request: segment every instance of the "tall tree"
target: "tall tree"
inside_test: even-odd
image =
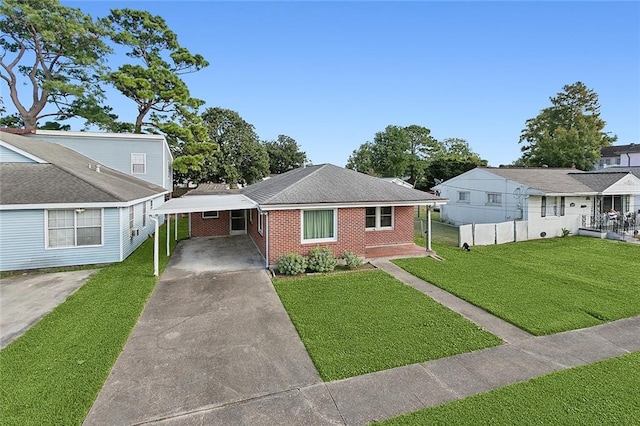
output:
[[[111,38],[117,44],[128,48],[127,56],[140,62],[136,64],[124,64],[115,71],[109,73],[106,78],[125,96],[133,100],[137,105],[138,114],[133,125],[134,132],[141,134],[143,127],[157,127],[171,117],[181,113],[187,108],[195,110],[204,103],[191,97],[186,83],[182,80],[181,75],[194,72],[208,66],[208,62],[199,54],[193,54],[187,49],[179,44],[177,35],[171,31],[162,17],[153,15],[146,11],[127,9],[112,10],[104,22],[112,26],[113,32]]]
[[[307,157],[305,152],[301,151],[296,141],[291,137],[284,135],[279,135],[276,141],[264,141],[263,143],[269,158],[269,172],[272,174],[280,174],[296,168],[303,167],[307,161]]]
[[[210,165],[202,180],[222,181],[232,184],[251,184],[268,175],[269,171],[269,157],[266,149],[260,142],[254,130],[254,126],[248,123],[235,111],[216,107],[205,110],[202,117],[208,129],[210,139],[220,147],[219,151],[215,153],[215,160]]]
[[[110,108],[101,105],[104,95],[98,80],[104,64],[104,57],[111,51],[102,38],[109,32],[104,24],[96,21],[78,9],[63,6],[56,0],[3,0],[0,4],[0,77],[8,86],[10,98],[26,129],[35,129],[39,120],[49,116],[59,121],[76,116],[84,117],[90,122],[107,122],[115,118],[110,113]]]
[[[352,152],[347,161],[346,168],[371,175],[376,175],[373,169],[371,161],[371,141],[363,144],[357,149]]]
[[[436,184],[436,179],[443,181],[447,180],[474,168],[481,166],[487,166],[488,162],[480,157],[477,153],[473,152],[467,141],[459,138],[447,138],[441,141],[442,150],[435,154],[428,162],[425,168],[423,178],[416,183],[415,187],[419,189],[428,190]]]
[[[405,127],[390,125],[382,131],[375,134],[373,141],[361,145],[358,149],[354,150],[347,163],[347,168],[374,175],[386,177],[400,177],[407,178],[409,182],[413,184],[420,179],[427,161],[432,157],[442,151],[442,148],[437,140],[432,137],[428,128],[416,125],[412,125]]]
[[[600,117],[600,106],[596,92],[588,88],[581,82],[577,82],[571,85],[565,85],[562,91],[550,99],[552,105],[542,110],[537,117],[527,120],[526,127],[522,131],[519,142],[525,144],[521,147],[522,155],[522,162],[528,166],[575,167],[582,170],[591,170],[599,158],[601,148],[608,146],[618,138],[603,131],[606,124]]]

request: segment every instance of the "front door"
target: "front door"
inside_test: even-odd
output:
[[[230,216],[230,234],[233,235],[246,234],[246,225],[245,210],[232,210]]]

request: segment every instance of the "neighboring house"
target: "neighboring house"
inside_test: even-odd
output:
[[[154,223],[149,216],[151,209],[164,203],[167,189],[110,168],[57,143],[46,142],[35,138],[0,132],[0,270],[5,271],[117,262],[124,260],[154,231]]]
[[[295,169],[237,190],[220,193],[197,195],[192,190],[191,195],[172,200],[151,213],[159,214],[190,213],[190,233],[192,237],[221,236],[247,234],[251,237],[269,265],[274,265],[281,256],[291,252],[307,255],[312,248],[319,245],[329,247],[337,257],[345,251],[351,251],[360,256],[367,257],[367,249],[383,246],[414,245],[414,205],[434,206],[444,204],[447,200],[430,194],[330,164],[322,164]]]
[[[582,227],[601,221],[607,211],[612,207],[619,212],[636,212],[640,205],[635,204],[635,197],[640,195],[640,178],[628,172],[584,172],[572,169],[536,168],[507,168],[475,168],[434,187],[442,197],[450,199],[448,203],[441,207],[441,219],[458,225],[474,223],[497,223],[511,221],[527,221],[529,239],[562,235],[563,228],[575,233]]]
[[[631,143],[627,145],[617,145],[601,148],[601,158],[594,168],[601,169],[613,166],[618,166],[629,167],[640,166],[640,144]]]
[[[146,134],[57,131],[41,130],[37,129],[34,133],[25,134],[25,136],[59,144],[71,149],[93,160],[94,163],[107,166],[119,171],[162,187],[171,193],[173,189],[173,158],[166,140],[162,135]]]

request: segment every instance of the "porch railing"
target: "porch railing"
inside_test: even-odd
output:
[[[607,214],[595,215],[582,215],[581,222],[581,227],[586,229],[595,230],[602,232],[610,232],[622,235],[637,235],[640,231],[640,214],[628,213],[629,214],[621,215],[615,219],[610,219]]]

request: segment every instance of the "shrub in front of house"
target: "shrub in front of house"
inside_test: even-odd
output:
[[[345,266],[350,269],[354,269],[362,265],[362,263],[363,263],[361,258],[351,251],[344,251],[346,252],[342,253],[341,257],[345,262]]]
[[[311,249],[309,257],[308,266],[309,269],[314,272],[329,272],[334,270],[337,264],[337,261],[332,252],[328,247],[320,247],[318,246]]]
[[[288,275],[297,275],[305,272],[308,264],[307,258],[299,254],[295,253],[289,253],[282,256],[276,263],[278,271],[283,274]]]

